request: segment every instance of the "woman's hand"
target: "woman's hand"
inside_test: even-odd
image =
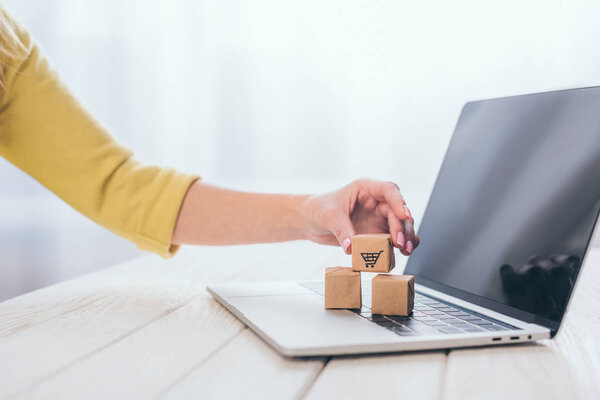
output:
[[[391,182],[384,182],[360,179],[336,191],[322,195],[307,197],[302,206],[302,212],[306,221],[306,238],[321,244],[340,245],[347,254],[351,253],[351,237],[358,233],[391,233],[394,246],[398,247],[403,255],[409,256],[419,243],[419,237],[415,234],[413,226],[414,221],[397,185]]]
[[[414,233],[413,220],[398,187],[393,183],[360,179],[332,193],[311,196],[301,195],[247,193],[217,187],[198,180],[191,185],[183,201],[173,234],[172,244],[230,245],[234,244],[276,242],[303,239],[308,239],[322,244],[341,245],[346,253],[351,253],[351,237],[357,233],[392,233],[392,243],[400,249],[401,253],[408,256],[419,245],[419,238]]]

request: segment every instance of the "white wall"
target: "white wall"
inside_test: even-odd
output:
[[[207,0],[203,1],[111,0],[88,2],[73,0],[4,0],[4,7],[30,29],[72,90],[93,113],[146,161],[200,173],[209,181],[242,187],[275,190],[311,191],[340,185],[359,176],[396,180],[415,209],[421,209],[434,180],[462,104],[472,99],[600,84],[600,3],[596,1],[402,1],[269,1]],[[0,249],[13,255],[9,266],[4,265],[4,293],[21,291],[138,254],[133,247],[93,226],[46,195],[44,189],[5,162],[0,160],[0,192],[6,205],[0,217],[14,222],[0,226],[0,235],[14,238],[15,229],[21,232],[22,240]],[[25,268],[38,268],[39,260],[21,256],[32,242],[46,251],[39,256],[57,272],[31,286],[22,276],[18,288],[9,282]],[[34,217],[21,205],[56,210],[52,216]],[[80,244],[89,236],[94,244],[73,250],[66,244],[76,236]]]

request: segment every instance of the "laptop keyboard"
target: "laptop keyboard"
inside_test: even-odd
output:
[[[362,290],[363,306],[361,310],[351,310],[360,316],[401,336],[429,335],[434,334],[449,334],[516,330],[521,329],[437,298],[421,293],[417,291],[415,295],[414,308],[410,316],[386,316],[371,313],[371,280],[363,280],[361,284]],[[324,282],[301,282],[300,285],[324,297]]]

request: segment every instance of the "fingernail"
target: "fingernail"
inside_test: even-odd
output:
[[[402,248],[404,248],[405,242],[405,237],[403,233],[404,232],[399,231],[397,235],[397,241],[398,245]]]
[[[346,253],[348,253],[348,250],[351,244],[351,239],[349,238],[347,238],[343,240],[342,245],[343,248]]]
[[[412,217],[411,213],[409,209],[405,204],[404,207],[405,213],[408,218],[411,218]]]
[[[406,251],[410,254],[412,253],[413,249],[413,245],[412,241],[408,241],[406,245]]]

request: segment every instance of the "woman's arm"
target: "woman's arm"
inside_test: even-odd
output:
[[[218,245],[283,241],[301,239],[309,239],[319,243],[343,246],[344,252],[351,253],[351,237],[357,233],[391,232],[394,244],[405,255],[410,255],[420,241],[413,231],[413,219],[397,186],[392,183],[360,179],[334,192],[316,196],[246,193],[221,188],[197,181],[191,186],[183,202],[173,235],[173,244],[203,244]]]
[[[271,194],[248,193],[220,188],[197,180],[190,188],[185,198],[174,230],[173,239],[173,244],[194,244],[217,245],[271,242],[304,239],[303,224],[303,218],[300,210],[307,196],[299,195]]]
[[[0,100],[0,154],[33,177],[83,214],[116,233],[134,242],[141,248],[166,256],[173,254],[179,244],[222,244],[268,242],[298,239],[307,239],[326,244],[340,244],[346,252],[350,252],[350,237],[357,232],[390,232],[403,253],[408,255],[419,242],[412,229],[412,219],[405,211],[403,199],[395,184],[360,180],[334,192],[318,196],[271,195],[237,192],[215,187],[199,181],[197,176],[180,173],[171,169],[143,165],[132,158],[132,152],[122,146],[82,108],[61,82],[26,31],[11,21],[25,51],[5,66],[7,72]]]
[[[81,213],[114,232],[132,241],[139,247],[166,256],[173,254],[176,249],[172,244],[172,234],[182,201],[190,185],[197,177],[172,170],[145,165],[135,160],[131,151],[120,144],[96,121],[85,110],[62,83],[28,33],[15,23],[10,21],[23,45],[23,52],[12,58],[4,67],[7,71],[0,99],[0,155],[33,177]]]

